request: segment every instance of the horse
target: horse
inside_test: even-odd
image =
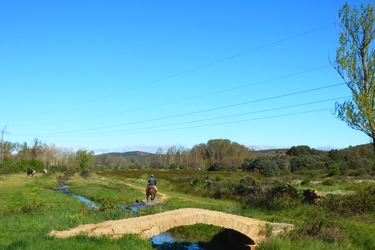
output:
[[[154,185],[149,185],[146,189],[146,196],[147,204],[149,204],[151,202],[153,205],[155,202],[156,194],[156,190]]]

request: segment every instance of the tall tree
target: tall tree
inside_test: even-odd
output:
[[[348,86],[352,93],[352,98],[341,103],[336,103],[334,114],[341,120],[347,123],[349,127],[364,133],[371,138],[375,151],[375,53],[371,44],[374,40],[375,36],[374,18],[374,7],[369,5],[362,5],[358,10],[355,6],[351,9],[347,2],[339,12],[339,41],[340,45],[337,49],[336,54],[336,58],[333,66]]]
[[[34,141],[33,146],[31,148],[31,157],[34,159],[45,158],[42,156],[45,152],[42,150],[44,149],[46,144],[44,144],[39,140],[36,138]]]
[[[194,145],[192,149],[189,152],[189,159],[188,164],[187,164],[189,168],[194,169],[199,168],[203,168],[204,166],[204,162],[207,157],[206,149],[206,145],[202,143],[201,143],[197,145]]]
[[[6,159],[10,159],[12,157],[12,153],[16,150],[17,146],[17,145],[18,144],[7,141],[4,141],[2,147],[2,151],[3,149],[2,154],[3,160]]]
[[[19,149],[18,150],[17,157],[21,160],[27,160],[31,159],[31,150],[28,145],[27,142],[22,143],[24,144],[19,144],[18,147]]]
[[[92,151],[88,152],[85,150],[78,150],[76,153],[75,159],[76,167],[82,171],[87,171],[89,167],[90,167],[95,163],[94,152]]]
[[[156,169],[163,168],[166,164],[166,160],[164,155],[163,150],[162,148],[158,148],[158,149],[154,157],[151,159],[150,164],[151,168]]]

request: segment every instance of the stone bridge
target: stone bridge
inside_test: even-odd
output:
[[[256,245],[266,240],[266,236],[267,228],[272,228],[271,234],[275,235],[285,230],[293,228],[293,224],[273,223],[236,215],[216,211],[192,208],[184,208],[165,212],[133,218],[108,221],[96,224],[86,224],[64,231],[58,231],[54,230],[48,235],[65,238],[81,234],[85,234],[91,236],[95,236],[106,235],[115,238],[121,237],[125,234],[137,234],[142,238],[147,239],[169,230],[175,227],[188,225],[201,224],[206,224],[235,230],[250,238]]]

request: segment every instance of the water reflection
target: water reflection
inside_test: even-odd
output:
[[[139,202],[137,203],[131,204],[127,204],[121,205],[122,209],[126,210],[130,212],[137,212],[142,209],[145,209],[147,207],[147,203],[145,202]]]
[[[248,250],[250,245],[254,245],[254,243],[251,239],[244,235],[234,230],[230,229],[224,229],[219,233],[215,234],[213,238],[208,239],[204,240],[202,237],[201,241],[191,242],[187,241],[184,235],[185,239],[177,238],[177,239],[173,237],[173,232],[169,231],[158,235],[150,239],[154,248],[162,250],[174,250],[178,249],[197,250],[225,250],[229,249],[234,250]],[[200,231],[204,234],[204,232],[201,227]]]
[[[83,202],[89,207],[92,208],[99,209],[99,206],[97,204],[90,200],[84,197],[77,195],[73,194],[72,192],[68,190],[68,186],[64,185],[60,186],[62,187],[58,187],[57,186],[56,191],[64,193],[72,196],[73,197],[77,198]]]
[[[78,198],[79,199],[87,205],[88,207],[92,208],[99,209],[99,206],[95,203],[94,202],[83,197],[78,195],[72,194],[72,197]]]
[[[170,233],[166,232],[165,232],[151,238],[152,245],[157,249],[168,250],[184,249],[189,250],[208,250],[197,243],[185,242],[180,240],[176,242],[176,238],[171,235]]]

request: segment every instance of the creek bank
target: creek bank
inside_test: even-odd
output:
[[[178,249],[182,249],[191,250],[207,250],[199,246],[198,243],[184,242],[176,242],[177,239],[167,232],[165,232],[151,238],[150,239],[153,245],[157,249],[177,249],[174,247],[178,247]],[[67,185],[62,185],[54,189],[57,191],[69,195],[80,200],[86,204],[90,208],[99,209],[99,206],[94,202],[82,196],[77,195],[73,193],[69,190]],[[129,212],[137,212],[148,207],[147,202],[140,200],[136,200],[136,203],[132,204],[125,204],[121,205],[121,208]]]
[[[191,242],[183,238],[172,236],[171,232],[167,231],[153,237],[149,239],[155,249],[161,249],[165,250],[168,249],[172,250],[176,249],[197,250],[223,249],[229,249],[238,250],[244,248],[238,248],[232,245],[230,246],[226,245],[230,242],[234,243],[233,242],[233,233],[230,233],[231,237],[222,237],[225,236],[221,233],[222,234],[211,241],[213,242]],[[54,190],[71,196],[80,200],[85,203],[88,207],[96,209],[100,209],[100,207],[94,202],[84,197],[75,194],[70,191],[66,185],[62,185]],[[121,205],[121,208],[129,212],[137,212],[148,207],[147,202],[141,201],[136,200],[136,203],[132,204],[127,204]],[[224,241],[218,244],[217,240]],[[221,248],[222,246],[226,246],[225,248]]]
[[[54,189],[58,192],[60,192],[69,195],[73,197],[77,198],[83,202],[89,207],[92,208],[99,209],[99,206],[94,202],[84,197],[77,195],[73,193],[69,190],[68,191],[68,187],[69,186],[63,185]]]
[[[66,185],[63,185],[54,189],[58,192],[60,192],[69,195],[80,200],[86,204],[89,208],[100,209],[100,207],[94,202],[82,196],[77,195],[71,192]],[[141,200],[141,201],[136,200],[136,203],[128,204],[124,204],[120,205],[123,210],[130,212],[137,212],[148,207],[147,203]]]

